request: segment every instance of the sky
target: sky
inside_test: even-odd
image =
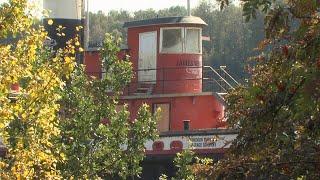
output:
[[[106,13],[111,10],[125,10],[133,12],[133,11],[142,10],[150,8],[156,9],[157,10],[165,8],[168,8],[172,6],[183,6],[187,7],[187,0],[89,0],[89,10],[93,12],[96,12],[100,10]],[[191,4],[191,8],[194,8],[201,1],[199,0],[190,0]],[[36,3],[40,5],[41,5],[41,0],[30,0],[33,1],[39,1],[40,3]],[[0,3],[7,1],[8,0],[0,0]],[[65,1],[69,1],[71,0],[67,0]]]
[[[129,11],[133,11],[142,10],[150,8],[156,9],[157,10],[165,8],[168,8],[172,6],[183,6],[187,7],[187,0],[89,0],[89,7],[90,11],[97,12],[95,11],[102,10],[103,12],[107,12],[111,10],[119,10],[121,9]],[[191,8],[195,7],[199,2],[201,0],[190,0],[191,2]]]

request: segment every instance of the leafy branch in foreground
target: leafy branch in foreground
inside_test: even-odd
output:
[[[213,160],[209,158],[200,158],[196,156],[195,157],[195,152],[190,149],[186,149],[181,152],[177,153],[175,158],[174,159],[174,164],[177,169],[177,171],[175,177],[172,177],[172,180],[203,180],[207,179],[208,174],[205,174],[211,169],[213,162]],[[168,179],[168,175],[162,174],[159,178],[160,180],[164,180]]]
[[[55,148],[52,138],[60,133],[60,129],[57,127],[58,121],[57,113],[59,109],[60,89],[64,87],[64,78],[68,78],[75,66],[75,59],[74,42],[70,42],[66,48],[61,49],[57,52],[53,52],[48,48],[43,45],[47,35],[42,27],[33,28],[33,19],[32,15],[28,13],[30,9],[26,0],[12,0],[7,3],[0,4],[0,40],[13,40],[11,43],[0,43],[0,135],[7,149],[7,153],[6,157],[0,159],[0,175],[1,179],[41,179],[46,178],[53,179],[57,179],[61,178],[60,173],[56,166],[61,157],[59,150]],[[20,85],[18,92],[12,91],[11,87]]]
[[[105,75],[102,79],[98,79],[85,75],[84,68],[78,68],[76,72],[71,76],[71,82],[62,93],[62,111],[64,115],[59,125],[61,132],[61,137],[57,139],[57,144],[61,144],[62,151],[65,155],[65,160],[58,164],[64,178],[111,178],[120,177],[123,179],[130,177],[138,176],[141,172],[140,162],[144,159],[144,143],[148,140],[154,140],[157,136],[156,123],[158,114],[152,115],[150,109],[147,105],[142,105],[137,114],[137,118],[131,122],[127,105],[120,105],[118,99],[121,92],[130,81],[132,77],[131,63],[127,60],[120,60],[117,55],[119,51],[120,39],[114,36],[107,34],[102,48],[100,54]]]
[[[227,98],[229,119],[228,120],[229,126],[240,130],[239,134],[225,158],[214,165],[208,172],[210,178],[219,179],[244,179],[249,178],[270,179],[289,179],[294,178],[319,179],[320,175],[320,90],[320,50],[320,22],[319,11],[320,5],[319,1],[311,0],[266,1],[250,0],[242,0],[244,15],[250,19],[255,11],[261,10],[266,13],[265,22],[266,39],[260,43],[258,49],[262,52],[258,57],[252,58],[256,65],[249,68],[251,79],[247,86],[240,87],[230,93]]]

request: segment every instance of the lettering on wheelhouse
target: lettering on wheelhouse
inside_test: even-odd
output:
[[[177,61],[176,67],[177,66],[200,66],[200,65],[199,61],[189,60],[181,60]]]

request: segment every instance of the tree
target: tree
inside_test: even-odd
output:
[[[320,91],[319,87],[320,63],[320,24],[319,11],[320,5],[319,1],[313,0],[263,1],[253,0],[245,0],[242,5],[244,15],[247,20],[256,16],[258,9],[265,13],[265,29],[266,39],[260,43],[258,47],[261,51],[260,55],[254,58],[256,65],[248,69],[252,76],[250,81],[246,86],[240,87],[230,93],[227,98],[228,110],[228,122],[230,127],[239,129],[239,135],[232,145],[230,150],[225,159],[215,164],[211,170],[211,178],[220,179],[244,179],[254,177],[260,179],[320,179],[320,108]]]
[[[90,46],[96,46],[100,47],[103,41],[105,33],[112,33],[116,32],[122,35],[125,41],[127,35],[125,29],[123,27],[123,23],[128,21],[137,20],[141,20],[151,18],[174,16],[183,16],[187,14],[187,10],[181,6],[175,6],[157,11],[153,9],[149,9],[136,11],[131,16],[130,12],[123,10],[118,11],[112,10],[105,14],[101,10],[96,13],[90,13]]]
[[[74,178],[78,179],[87,178],[91,179],[98,178],[105,178],[120,177],[123,179],[138,176],[141,172],[140,162],[144,159],[144,143],[148,140],[154,140],[157,136],[156,123],[158,114],[152,115],[148,106],[144,104],[138,112],[137,119],[130,121],[129,112],[126,105],[122,106],[118,105],[118,98],[122,91],[130,81],[132,77],[131,63],[127,60],[120,60],[117,55],[119,51],[120,39],[107,33],[100,54],[105,76],[101,79],[91,78],[84,74],[84,69],[80,68],[71,75],[71,82],[62,93],[62,101],[64,118],[60,121],[61,137],[57,139],[57,143],[61,147],[61,151],[65,154],[65,160],[58,164],[65,179]]]
[[[96,47],[100,47],[102,44],[104,39],[105,33],[111,33],[116,32],[121,33],[125,39],[126,35],[124,28],[122,28],[124,22],[132,20],[132,18],[129,12],[124,10],[118,11],[113,10],[108,13],[109,14],[105,14],[101,11],[96,12],[98,13],[91,13],[91,11],[89,15],[90,17],[90,46]]]
[[[178,16],[186,16],[187,14],[187,9],[183,6],[172,6],[172,7],[164,9],[158,11],[157,13],[159,17],[163,17]]]
[[[257,54],[252,51],[264,37],[263,27],[264,27],[263,15],[260,13],[257,14],[257,19],[249,22],[245,22],[242,13],[241,7],[231,5],[220,11],[217,4],[213,1],[203,0],[199,4],[193,11],[194,15],[202,18],[202,19],[209,25],[203,28],[203,34],[210,37],[210,41],[203,41],[203,58],[205,64],[216,67],[223,66],[227,66],[228,71],[237,79],[241,82],[247,75],[244,68],[248,58]]]
[[[116,57],[120,40],[110,36],[106,39],[101,53],[106,76],[101,80],[91,79],[86,76],[83,67],[75,64],[75,54],[82,50],[78,36],[67,43],[67,47],[55,51],[44,45],[47,35],[43,28],[34,26],[27,0],[12,0],[0,6],[0,57],[0,136],[7,148],[7,157],[0,158],[0,179],[61,179],[65,177],[89,178],[104,177],[117,174],[122,178],[137,176],[141,171],[139,164],[144,157],[144,141],[156,138],[156,115],[152,116],[148,107],[144,104],[139,110],[137,119],[129,122],[129,114],[125,106],[116,111],[117,99],[123,88],[132,78],[131,65],[128,61],[121,61]],[[52,24],[52,20],[48,20],[48,25]]]
[[[157,18],[157,12],[153,9],[152,8],[145,10],[141,10],[134,12],[134,16],[135,20],[141,20],[148,19]]]
[[[53,144],[52,137],[57,135],[61,132],[57,126],[58,121],[57,112],[59,108],[58,100],[60,99],[58,91],[64,87],[63,78],[68,78],[74,67],[75,46],[70,42],[66,48],[56,53],[53,52],[43,44],[46,38],[46,34],[43,28],[34,28],[31,14],[28,5],[27,0],[11,0],[0,6],[0,40],[11,39],[9,44],[0,44],[0,134],[7,148],[7,156],[4,158],[0,158],[0,175],[1,179],[41,179],[45,178],[54,179],[60,178],[60,173],[56,167],[60,154]],[[17,92],[12,92],[11,87],[16,86],[20,84],[20,90]]]
[[[213,160],[209,158],[200,158],[196,156],[195,157],[195,152],[194,152],[190,149],[186,149],[181,152],[177,153],[175,158],[174,159],[174,164],[177,169],[175,176],[176,177],[172,177],[172,180],[202,180],[207,179],[208,175],[207,172],[211,169]],[[166,180],[168,177],[164,174],[163,174],[158,178],[161,180]]]

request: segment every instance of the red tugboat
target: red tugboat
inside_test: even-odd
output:
[[[202,57],[202,28],[207,25],[201,18],[192,16],[186,16],[182,17],[173,17],[159,18],[128,22],[124,23],[124,28],[127,28],[127,43],[126,47],[123,51],[130,55],[135,75],[128,87],[123,93],[120,102],[122,104],[127,104],[131,113],[131,120],[134,120],[138,109],[144,102],[154,109],[161,108],[161,118],[158,123],[158,129],[160,134],[160,138],[154,142],[150,141],[145,144],[147,157],[143,164],[143,173],[142,177],[145,179],[155,179],[162,173],[166,173],[170,177],[174,171],[172,161],[176,153],[184,149],[192,148],[197,153],[204,156],[216,158],[220,158],[223,154],[226,148],[230,147],[230,142],[237,136],[237,132],[226,128],[223,96],[227,90],[238,84],[225,70],[225,67],[216,70],[209,66],[203,66]],[[88,75],[103,76],[102,70],[99,61],[99,54],[97,50],[92,49],[85,52],[85,64]]]

